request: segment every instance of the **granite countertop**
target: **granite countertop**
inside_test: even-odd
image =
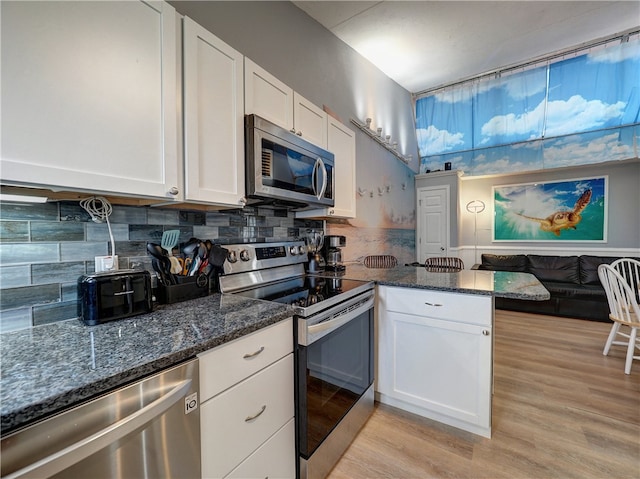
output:
[[[489,295],[508,298],[528,300],[546,300],[550,298],[550,294],[534,275],[525,273],[479,270],[463,270],[459,272],[431,272],[421,266],[399,266],[392,268],[368,268],[359,264],[347,264],[346,271],[342,276],[349,279],[373,281],[382,285],[473,294]]]
[[[165,306],[159,306],[151,313],[94,326],[87,326],[79,320],[71,320],[39,326],[25,330],[4,333],[0,335],[0,354],[1,366],[0,389],[1,429],[3,434],[99,394],[159,371],[193,357],[202,352],[292,316],[294,309],[290,306],[229,295],[214,294],[207,297]]]
[[[152,313],[94,326],[87,326],[79,320],[71,320],[39,326],[26,330],[0,334],[0,357],[1,363],[0,392],[1,429],[3,434],[102,393],[177,364],[207,350],[292,316],[296,310],[290,306],[231,295],[214,294],[207,297],[165,306],[157,306]],[[403,266],[387,269],[372,269],[359,265],[347,265],[347,271],[341,277],[375,282],[384,285],[486,295],[529,300],[546,300],[550,294],[532,274],[472,270],[450,273],[429,272],[423,267]]]

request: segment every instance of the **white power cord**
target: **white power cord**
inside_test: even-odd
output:
[[[112,206],[106,198],[97,196],[80,200],[80,206],[88,212],[94,222],[99,223],[106,221],[109,233],[111,244],[111,255],[115,257],[115,242],[109,220],[109,217],[112,212]]]

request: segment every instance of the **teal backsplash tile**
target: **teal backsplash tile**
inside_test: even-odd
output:
[[[40,220],[51,221],[57,221],[59,218],[59,209],[57,203],[45,203],[41,204],[25,203],[14,203],[2,202],[0,205],[0,220],[7,220],[13,219],[22,220],[29,220],[36,221]]]
[[[60,243],[60,249],[61,253],[60,257],[61,261],[94,261],[95,256],[104,256],[108,254],[108,247],[107,242],[71,242],[67,243]]]
[[[60,260],[59,245],[56,243],[21,243],[19,244],[0,244],[0,265],[4,266],[12,264],[56,262]]]
[[[63,283],[77,281],[77,278],[85,273],[85,263],[81,261],[82,262],[65,262],[53,264],[32,264],[32,284]]]
[[[110,254],[111,247],[106,223],[95,223],[76,200],[41,205],[21,204],[13,205],[1,204],[0,231],[2,238],[0,245],[0,331],[27,328],[37,324],[77,318],[77,278],[83,274],[93,273],[95,269],[94,257]],[[110,220],[116,246],[120,269],[142,269],[151,271],[154,283],[155,277],[145,245],[149,241],[160,243],[163,231],[176,229],[180,231],[179,242],[183,244],[193,237],[225,244],[247,241],[283,240],[297,237],[299,230],[294,224],[294,213],[283,210],[249,207],[244,210],[233,210],[205,212],[114,205]],[[322,224],[322,222],[296,222],[296,224]]]
[[[60,284],[45,284],[47,285],[30,286],[15,288],[3,289],[0,298],[0,310],[15,309],[32,305],[56,302],[60,300]]]
[[[202,225],[206,224],[206,213],[202,212],[179,211],[179,224],[186,225]]]
[[[98,223],[90,222],[85,225],[86,231],[86,241],[110,241],[109,231],[106,223]],[[111,224],[111,230],[115,241],[125,241],[129,240],[129,226],[125,224]]]
[[[179,211],[175,210],[166,210],[155,208],[149,208],[147,214],[147,221],[149,224],[172,225],[179,225]]]
[[[60,221],[66,221],[87,222],[92,221],[90,216],[88,212],[81,207],[78,202],[60,202]]]
[[[136,224],[147,224],[147,214],[148,208],[142,207],[132,207],[114,206],[112,213],[109,219],[111,223]]]
[[[31,276],[30,265],[20,265],[16,266],[4,266],[0,267],[0,289],[12,288],[30,285],[31,283]]]
[[[36,326],[78,317],[77,308],[77,301],[70,301],[68,302],[62,302],[50,305],[34,306],[33,311],[33,325]]]
[[[32,326],[32,313],[31,306],[27,308],[24,308],[6,311],[0,311],[0,333],[29,328]]]
[[[140,241],[149,242],[160,243],[163,235],[163,225],[129,225],[129,241]]]
[[[85,231],[83,223],[71,222],[43,222],[31,222],[31,240],[34,241],[52,242],[61,241],[85,241]]]
[[[26,221],[0,221],[0,242],[6,243],[9,242],[26,242],[30,240],[29,231],[29,223]]]

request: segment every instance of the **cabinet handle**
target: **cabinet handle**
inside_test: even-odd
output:
[[[261,415],[263,414],[266,409],[266,405],[263,405],[260,411],[254,415],[252,416],[248,416],[245,418],[245,422],[249,422],[256,419],[257,418]]]
[[[299,132],[296,132],[296,135],[301,137],[302,136],[302,132],[301,131],[297,131]]]
[[[425,305],[437,307],[439,307],[443,306],[443,304],[435,303],[433,303],[425,302]]]
[[[295,134],[296,133],[295,129],[291,128],[293,129],[289,130],[290,132]]]
[[[257,356],[258,355],[262,352],[263,352],[265,348],[263,345],[260,349],[252,353],[248,353],[243,356],[244,359],[250,359]]]
[[[491,335],[490,334],[490,332],[489,331],[485,329],[485,330],[482,331],[482,335],[487,336]]]
[[[170,188],[169,193],[170,194],[174,196],[178,195],[179,194],[179,190],[176,186]]]

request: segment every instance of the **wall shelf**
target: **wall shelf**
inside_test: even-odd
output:
[[[382,134],[382,130],[380,127],[375,131],[370,128],[371,119],[367,117],[367,121],[364,124],[357,120],[352,118],[350,121],[354,125],[377,143],[388,151],[405,164],[408,165],[413,158],[412,155],[405,156],[397,151],[397,142],[391,143],[390,140],[390,135],[384,136]]]

